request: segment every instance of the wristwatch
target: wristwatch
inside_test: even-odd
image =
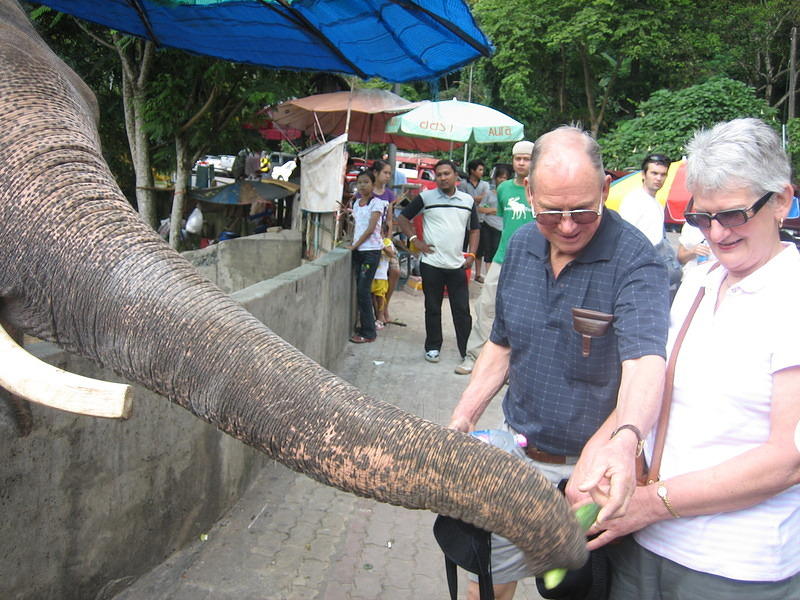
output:
[[[669,512],[674,518],[680,518],[680,516],[674,509],[669,499],[668,495],[668,491],[666,487],[663,483],[659,483],[657,490],[657,494],[662,501]]]
[[[644,449],[645,439],[640,430],[635,426],[631,424],[625,424],[616,428],[611,434],[610,439],[613,439],[621,430],[626,429],[632,431],[637,438],[638,441],[636,451],[636,455],[637,457],[641,455]]]

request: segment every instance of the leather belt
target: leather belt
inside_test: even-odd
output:
[[[570,464],[576,464],[578,457],[555,455],[539,449],[529,444],[525,449],[526,455],[533,460],[544,463],[565,465]]]

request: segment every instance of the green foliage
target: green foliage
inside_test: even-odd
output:
[[[755,95],[754,90],[741,82],[722,77],[715,77],[702,84],[689,87],[679,91],[659,90],[639,105],[637,117],[620,122],[613,131],[599,139],[606,166],[614,169],[636,168],[646,154],[657,151],[666,154],[676,160],[682,156],[684,147],[694,131],[711,126],[718,122],[741,117],[757,117],[768,121],[774,119],[776,111],[763,100]]]
[[[795,117],[797,118],[790,119],[787,124],[787,131],[789,142],[787,149],[792,160],[793,172],[795,180],[796,182],[800,171],[800,117]]]

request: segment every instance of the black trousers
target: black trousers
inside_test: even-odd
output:
[[[469,295],[466,269],[446,269],[434,267],[421,261],[420,266],[420,274],[422,279],[425,302],[425,321],[426,331],[425,350],[440,350],[443,342],[441,319],[441,309],[446,286],[456,335],[457,346],[462,357],[466,356],[467,344],[471,330],[472,322],[469,306]]]
[[[374,339],[376,335],[375,320],[371,293],[372,283],[380,260],[381,250],[371,250],[361,251],[357,250],[352,253],[352,262],[356,285],[356,293],[359,316],[359,325],[356,329],[357,334],[368,339]]]

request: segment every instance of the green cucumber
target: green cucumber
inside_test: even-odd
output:
[[[579,507],[575,512],[575,516],[584,533],[594,524],[601,507],[595,503],[591,503]],[[544,573],[543,580],[545,588],[549,590],[558,586],[565,579],[568,570],[563,568],[555,568]]]

